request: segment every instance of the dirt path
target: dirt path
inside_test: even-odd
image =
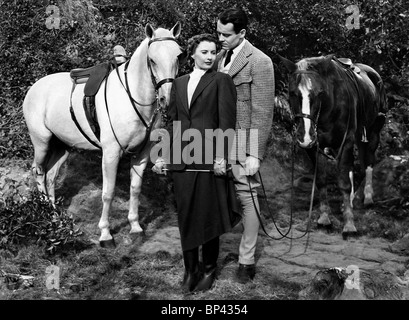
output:
[[[274,240],[268,237],[264,232],[260,230],[256,254],[258,273],[264,275],[269,275],[280,278],[284,281],[295,283],[304,286],[309,283],[320,270],[336,267],[347,268],[351,270],[361,269],[366,271],[389,272],[402,278],[409,267],[409,256],[396,254],[391,251],[392,242],[379,238],[360,237],[343,240],[339,233],[329,233],[325,230],[315,230],[300,239],[292,240],[288,239]],[[175,219],[168,221],[168,225],[160,227],[153,231],[152,235],[141,247],[141,251],[148,253],[160,251],[166,251],[173,255],[180,251],[179,235]],[[221,279],[231,276],[237,266],[236,262],[241,234],[241,227],[239,224],[232,232],[222,237],[221,246],[220,261],[224,266],[220,274]],[[277,187],[277,181],[286,178],[282,176],[273,177],[269,172],[272,164],[262,167],[262,174],[265,178],[264,182],[268,197],[273,195],[272,190]],[[280,238],[280,235],[271,221],[265,228],[273,238]],[[290,236],[294,238],[299,238],[305,233],[294,229]],[[286,232],[283,228],[282,233]]]
[[[314,229],[309,235],[297,240],[282,239],[278,241],[270,239],[261,230],[256,254],[258,273],[259,277],[274,277],[284,281],[304,286],[311,282],[318,271],[328,268],[338,267],[389,272],[402,279],[409,266],[409,257],[391,252],[390,248],[392,243],[384,239],[363,237],[343,240],[340,234],[327,232]],[[94,160],[80,164],[71,160],[72,168],[63,170],[64,182],[59,191],[69,196],[68,211],[73,214],[94,243],[100,234],[97,226],[101,204],[101,176],[89,169],[95,167]],[[148,193],[141,196],[141,218],[145,231],[146,237],[140,244],[139,252],[150,254],[160,251],[165,251],[174,256],[181,253],[176,217],[173,205],[165,205],[160,208],[160,199]],[[239,224],[232,232],[224,235],[221,241],[220,263],[221,269],[219,279],[223,280],[232,277],[237,267],[238,246],[241,235],[241,227]],[[114,205],[114,212],[111,218],[113,222],[112,226],[117,243],[129,244],[131,240],[128,238],[129,226],[126,220],[128,205],[126,182],[118,190]],[[7,191],[11,181],[22,191],[27,189],[29,181],[28,163],[20,162],[0,166],[0,191]],[[279,197],[275,191],[282,181],[288,178],[284,173],[270,173],[274,163],[261,168],[268,197]],[[272,237],[280,237],[272,222],[267,220],[266,228]],[[284,197],[280,200],[282,208],[273,208],[282,211],[289,199]],[[303,233],[293,228],[292,236],[296,238]],[[145,191],[149,191],[149,185]]]
[[[314,277],[318,271],[328,268],[339,267],[352,269],[356,267],[368,271],[386,271],[398,276],[402,277],[408,267],[409,257],[390,252],[391,242],[381,239],[362,237],[355,239],[342,240],[340,235],[329,234],[324,231],[313,231],[309,235],[297,240],[284,239],[280,240],[273,240],[267,237],[264,233],[260,231],[256,257],[259,274],[270,274],[280,278],[284,281],[292,282],[302,285],[309,283]],[[158,251],[166,251],[173,255],[180,252],[179,233],[176,225],[170,225],[157,229],[147,241],[142,244],[140,251],[147,253],[154,253]],[[232,233],[226,234],[222,237],[221,245],[220,262],[230,258],[234,260],[238,252],[238,246],[241,235],[241,227],[237,226]],[[228,277],[236,265],[232,264],[226,264],[226,270],[222,269],[221,276]],[[294,229],[292,236],[296,238],[304,233]],[[269,234],[276,238],[280,237],[280,233],[276,231]],[[269,230],[274,230],[274,225],[270,224],[265,227]]]

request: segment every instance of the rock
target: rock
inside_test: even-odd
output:
[[[35,277],[31,276],[24,275],[18,274],[13,274],[4,272],[0,272],[1,276],[4,277],[4,282],[9,290],[16,290],[21,288],[24,289],[28,288],[33,286],[34,284]]]
[[[409,282],[406,278],[403,280],[389,272],[384,270],[378,271],[358,269],[358,268],[348,270],[348,268],[328,268],[317,272],[311,283],[306,286],[299,294],[300,300],[409,300]]]
[[[403,237],[395,242],[389,246],[391,252],[404,255],[409,255],[409,233]]]

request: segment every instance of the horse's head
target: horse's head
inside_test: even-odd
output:
[[[284,65],[290,73],[289,80],[289,101],[294,120],[294,134],[300,147],[305,148],[313,147],[317,142],[317,128],[321,110],[322,102],[325,98],[326,92],[326,82],[322,75],[322,71],[327,62],[327,58],[309,58],[301,60],[297,63],[293,63],[287,59],[280,57]]]
[[[184,54],[176,40],[180,34],[181,26],[179,22],[178,22],[169,30],[161,28],[154,30],[150,24],[147,24],[145,28],[145,32],[148,39],[147,61],[148,67],[157,96],[160,107],[166,107],[169,102],[171,86],[178,72],[179,66],[182,62]]]

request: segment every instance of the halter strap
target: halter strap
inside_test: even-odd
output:
[[[152,82],[155,88],[156,93],[162,85],[166,83],[172,83],[174,80],[174,78],[167,78],[160,80],[162,81],[157,82],[152,70],[151,62],[150,61],[148,53],[147,56],[147,63],[149,71],[150,71]],[[161,37],[159,38],[155,38],[151,39],[148,43],[148,50],[149,48],[149,47],[152,43],[160,41],[173,41],[177,43],[176,39],[172,37]]]
[[[309,114],[303,113],[299,113],[295,115],[294,116],[295,120],[297,118],[307,118],[314,122],[315,123],[317,119],[315,119]]]
[[[161,37],[159,38],[155,38],[151,39],[148,43],[148,47],[149,47],[151,43],[159,41],[168,41],[168,40],[177,42],[175,38],[171,37]]]

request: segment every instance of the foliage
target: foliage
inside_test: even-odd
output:
[[[34,243],[40,245],[45,245],[48,252],[54,253],[67,244],[73,244],[81,234],[79,230],[75,228],[73,218],[60,208],[52,205],[46,196],[38,191],[33,191],[27,199],[18,199],[15,194],[7,197],[3,202],[3,206],[0,206],[0,247],[5,249],[14,244],[27,244]]]
[[[15,158],[31,158],[32,148],[21,110],[22,103],[26,92],[35,81],[47,74],[69,70],[73,68],[93,66],[110,58],[114,44],[123,44],[130,55],[145,37],[144,28],[148,22],[155,27],[171,27],[179,20],[182,24],[182,31],[179,42],[184,47],[189,37],[202,32],[214,33],[218,14],[226,8],[237,6],[242,7],[250,17],[247,37],[253,44],[272,57],[274,62],[279,64],[274,55],[278,53],[294,61],[304,57],[331,53],[369,64],[379,71],[388,84],[387,88],[393,90],[392,103],[401,97],[409,98],[409,41],[406,33],[409,28],[409,9],[406,0],[370,0],[354,2],[359,10],[359,28],[348,29],[346,23],[351,14],[346,10],[352,3],[348,0],[296,0],[292,1],[278,0],[111,0],[18,0],[0,2],[0,157]],[[47,11],[49,5],[56,5],[59,10],[59,27],[48,29],[47,22],[55,14]],[[276,78],[281,79],[280,70],[276,64]],[[284,86],[278,84],[276,90],[279,95]],[[187,72],[186,67],[181,69],[181,73]]]

